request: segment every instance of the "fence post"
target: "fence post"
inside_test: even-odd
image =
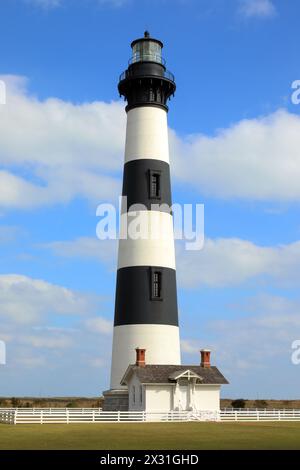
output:
[[[281,413],[279,409],[278,415],[278,419],[280,422],[281,418]]]
[[[94,423],[95,421],[95,410],[93,410],[92,413],[92,419]]]
[[[120,421],[120,411],[118,411],[117,419],[119,423]]]
[[[66,412],[67,424],[69,424],[69,411],[66,407]]]
[[[17,423],[17,416],[18,410],[15,410],[13,413],[13,424],[16,425]]]
[[[237,411],[235,411],[235,421],[237,421]]]
[[[40,424],[43,424],[43,410],[41,410],[40,413]]]
[[[259,415],[259,411],[258,410],[256,411],[257,417],[257,421],[261,420],[260,419]]]

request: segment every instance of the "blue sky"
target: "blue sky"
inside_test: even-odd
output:
[[[222,396],[264,398],[296,398],[300,383],[300,367],[291,363],[292,342],[300,337],[300,302],[299,291],[300,257],[300,116],[300,107],[291,102],[292,82],[300,79],[298,46],[300,6],[296,0],[115,0],[1,0],[0,74],[7,87],[7,104],[0,106],[0,337],[7,345],[7,366],[0,366],[0,395],[96,395],[108,387],[115,280],[116,247],[114,242],[99,242],[96,238],[96,207],[100,202],[115,201],[120,193],[126,116],[117,92],[118,75],[125,69],[130,53],[130,42],[146,29],[165,42],[164,54],[168,67],[176,76],[177,94],[170,104],[169,120],[174,202],[205,203],[205,245],[203,250],[190,254],[177,245],[177,265],[183,360],[187,363],[198,363],[200,347],[212,347],[214,361],[231,381]]]

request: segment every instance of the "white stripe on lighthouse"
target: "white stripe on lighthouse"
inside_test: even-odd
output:
[[[127,114],[126,146],[125,155],[125,163],[132,160],[141,159],[155,159],[164,161],[169,163],[168,131],[167,120],[167,112],[159,107],[145,106],[131,109]]]
[[[122,225],[124,225],[126,213],[121,217],[121,235],[125,238],[119,240],[118,268],[134,266],[160,266],[175,269],[175,255],[173,225],[173,217],[168,213],[157,211],[137,211],[135,216],[130,216],[126,219],[128,220],[127,230]],[[139,221],[139,230],[144,230],[143,238],[132,239],[133,231],[130,224],[135,221]]]
[[[123,325],[114,327],[113,342],[112,364],[111,377],[111,389],[121,389],[120,382],[128,366],[135,363],[135,347],[142,347],[146,349],[146,364],[181,364],[180,350],[179,327],[176,326],[166,325],[140,324],[142,325]]]

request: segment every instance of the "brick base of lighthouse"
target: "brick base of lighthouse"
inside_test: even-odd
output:
[[[108,390],[104,392],[103,391],[104,402],[103,407],[103,411],[128,411],[129,407],[129,399],[128,392],[127,388],[122,390]]]

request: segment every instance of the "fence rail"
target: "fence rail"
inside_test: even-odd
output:
[[[104,411],[101,409],[60,409],[56,408],[50,409],[35,409],[19,408],[2,411],[0,409],[0,422],[11,424],[35,424],[63,423],[67,424],[72,423],[126,422],[169,422],[192,421],[218,421],[220,414],[218,411],[200,411],[196,412],[186,411],[156,412],[134,411],[118,411],[120,412]]]
[[[252,409],[242,410],[226,409],[220,411],[220,417],[221,421],[272,421],[300,421],[300,409],[269,409]]]
[[[123,411],[118,412],[104,411],[100,408],[99,409],[91,408],[70,409],[66,408],[50,408],[46,409],[38,408],[18,408],[0,409],[0,423],[11,424],[38,424],[63,423],[67,424],[72,423],[91,423],[150,422],[172,422],[195,421],[247,422],[268,421],[300,421],[300,409],[265,410],[259,409],[236,410],[232,409],[224,409],[220,411],[175,411],[167,412]]]

